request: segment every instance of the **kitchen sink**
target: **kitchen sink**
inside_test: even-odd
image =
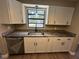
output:
[[[28,35],[32,35],[33,37],[33,35],[37,36],[44,35],[44,32],[28,32]]]

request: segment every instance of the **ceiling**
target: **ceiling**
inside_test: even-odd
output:
[[[77,0],[63,0],[64,1],[73,1],[71,2],[75,1],[79,1]],[[58,1],[62,1],[62,0],[58,0]]]
[[[77,0],[66,0],[69,1],[79,1]]]
[[[72,2],[77,2],[79,0],[52,0],[49,2],[54,1],[61,1]],[[24,2],[29,1],[41,1],[39,0],[17,0],[20,1]],[[45,0],[46,1],[48,0]],[[43,1],[43,0],[42,0],[42,1]]]
[[[79,0],[17,0],[23,3],[34,4],[47,4],[48,5],[57,4],[61,5],[59,4],[66,5],[74,6]]]

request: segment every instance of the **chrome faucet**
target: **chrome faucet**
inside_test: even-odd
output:
[[[35,32],[38,32],[37,28],[38,28],[36,23],[35,28]]]
[[[38,32],[37,27],[35,27],[35,32]]]

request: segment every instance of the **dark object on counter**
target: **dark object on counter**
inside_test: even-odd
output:
[[[8,45],[8,50],[10,55],[13,54],[24,54],[24,44],[23,37],[6,37],[7,47]]]

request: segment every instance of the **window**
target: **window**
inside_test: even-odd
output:
[[[27,8],[27,12],[28,16],[27,14],[28,18],[27,16],[28,20],[28,27],[31,28],[37,27],[38,28],[44,28],[45,20],[45,9],[43,8],[36,8],[38,9],[31,7],[29,8]]]

